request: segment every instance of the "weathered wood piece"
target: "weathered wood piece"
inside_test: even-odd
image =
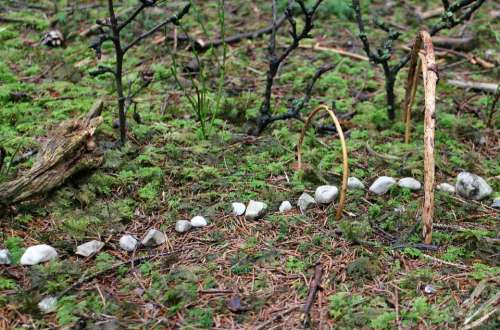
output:
[[[97,150],[94,138],[95,131],[102,121],[100,114],[102,110],[103,102],[99,99],[85,118],[65,121],[53,131],[49,139],[41,147],[33,167],[13,180],[0,184],[0,204],[7,205],[20,202],[40,194],[45,193],[63,184],[68,178],[81,171],[97,168],[103,161],[103,155]]]
[[[411,120],[411,107],[415,96],[416,86],[418,78],[418,69],[422,68],[425,99],[424,132],[424,200],[422,217],[423,219],[423,235],[425,244],[432,244],[432,229],[434,205],[434,190],[435,172],[434,143],[436,112],[435,108],[436,98],[436,87],[438,79],[438,70],[436,65],[433,46],[431,37],[429,33],[425,31],[421,31],[417,36],[411,52],[410,66],[406,86],[405,104],[404,108],[405,112],[403,117],[405,121],[405,143],[409,143],[410,138]],[[422,46],[424,50],[424,54],[419,53]],[[419,66],[418,62],[419,57],[421,61]]]

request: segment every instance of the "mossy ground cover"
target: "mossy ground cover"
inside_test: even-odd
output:
[[[281,200],[295,201],[301,193],[326,182],[339,185],[342,172],[340,143],[336,135],[309,133],[305,140],[304,159],[313,168],[304,172],[295,171],[295,147],[303,124],[297,121],[277,122],[258,138],[246,135],[259,110],[266,69],[266,37],[228,46],[223,99],[213,118],[211,134],[204,140],[194,112],[172,75],[171,42],[154,44],[161,34],[140,44],[126,59],[126,80],[136,84],[141,72],[152,70],[154,81],[136,98],[141,124],[129,118],[129,143],[117,149],[116,102],[109,76],[94,78],[87,74],[99,64],[113,64],[112,50],[107,46],[98,62],[82,32],[107,13],[103,6],[74,11],[62,0],[57,16],[48,9],[19,8],[0,14],[24,22],[0,23],[0,144],[9,152],[6,162],[40,145],[52,127],[66,119],[82,116],[99,96],[105,99],[104,123],[99,129],[96,139],[106,158],[101,169],[79,175],[47,196],[2,211],[0,244],[11,251],[14,265],[0,268],[0,324],[6,328],[86,328],[115,317],[123,328],[255,328],[270,321],[264,328],[298,328],[302,321],[300,305],[305,301],[316,262],[324,267],[323,283],[311,315],[313,328],[457,328],[480,304],[498,292],[498,212],[488,207],[490,200],[476,203],[436,191],[434,243],[439,251],[422,251],[411,246],[421,241],[419,224],[423,194],[397,188],[380,198],[361,191],[349,191],[343,221],[334,221],[335,206],[318,206],[303,215],[295,210],[285,215],[276,212]],[[348,139],[350,173],[368,184],[381,174],[397,177],[412,176],[423,182],[422,112],[415,110],[412,144],[403,144],[404,126],[399,122],[387,122],[382,73],[370,64],[326,52],[299,49],[283,67],[274,90],[274,111],[282,113],[301,92],[318,65],[337,62],[336,69],[320,78],[308,109],[335,100],[338,114],[356,113],[342,122]],[[499,192],[498,130],[485,127],[492,100],[490,95],[454,89],[444,83],[446,77],[466,77],[483,81],[498,81],[498,68],[486,70],[467,62],[446,69],[458,59],[440,58],[441,80],[438,89],[436,146],[437,182],[454,182],[455,175],[464,169],[483,176]],[[362,53],[348,6],[342,1],[331,0],[320,11],[314,36],[326,45]],[[243,16],[245,29],[261,28],[269,22],[269,4],[264,1],[227,3],[226,34],[240,31]],[[41,315],[36,306],[41,298],[61,292],[88,272],[98,272],[130,259],[173,251],[173,256],[152,258],[141,263],[118,267],[70,291],[59,300],[55,314]],[[499,40],[500,25],[489,18],[494,6],[490,1],[476,15],[466,28],[479,36],[480,46],[472,52],[480,57]],[[166,231],[168,242],[157,249],[141,249],[133,255],[120,251],[117,241],[124,232],[140,237],[151,226]],[[203,36],[202,22],[212,38],[217,32],[217,5],[198,0],[196,9],[183,24],[196,35]],[[21,267],[17,263],[26,246],[40,243],[52,244],[60,254],[58,260],[32,267]],[[230,215],[230,202],[258,199],[269,203],[269,212],[262,220],[251,222]],[[373,8],[387,11],[390,22],[408,27],[402,40],[410,41],[418,25],[403,5],[386,10],[382,2],[373,2]],[[38,45],[51,20],[69,37],[64,48],[49,49]],[[200,214],[208,217],[210,226],[181,235],[174,231],[175,221]],[[94,258],[75,257],[75,246],[93,238],[107,242],[105,248]],[[218,80],[217,66],[220,49],[213,49],[201,57],[210,79]],[[163,12],[159,10],[142,15],[129,36],[154,25]],[[4,167],[0,180],[9,180],[33,163],[29,160],[17,165]],[[486,279],[487,287],[474,304],[463,304],[479,282]],[[193,54],[180,47],[176,58],[180,66],[189,63]],[[228,300],[239,296],[243,308],[238,314],[228,310]],[[406,70],[399,76],[396,92],[402,103]],[[499,325],[494,317],[482,327],[494,329]],[[119,10],[127,10],[135,1],[124,1]],[[212,86],[207,96],[213,100],[218,89]],[[436,293],[425,294],[425,285],[432,285]],[[420,109],[423,97],[419,90],[416,109]],[[425,254],[443,261],[430,260]]]

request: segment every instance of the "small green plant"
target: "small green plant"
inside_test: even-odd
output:
[[[292,256],[287,259],[286,265],[285,263],[285,269],[287,272],[294,273],[300,273],[305,271],[306,267],[306,263],[303,261],[293,256]]]
[[[213,313],[211,309],[205,308],[193,308],[188,311],[185,327],[190,327],[206,329],[211,329],[213,326]]]
[[[22,238],[14,236],[12,236],[5,240],[5,247],[9,250],[12,264],[17,264],[25,250],[23,246],[23,242],[24,242]]]
[[[184,83],[181,82],[175,52],[173,55],[173,64],[171,67],[171,72],[178,86],[182,91],[192,110],[195,114],[200,125],[202,138],[207,139],[212,132],[217,116],[221,109],[221,105],[224,99],[225,70],[227,54],[227,46],[224,41],[225,35],[225,0],[218,0],[217,5],[218,21],[222,42],[222,55],[220,61],[215,47],[210,47],[207,52],[214,57],[217,63],[217,86],[214,94],[210,89],[209,74],[207,64],[200,59],[200,55],[197,49],[196,41],[192,39],[191,51],[196,63],[196,72],[189,74],[188,77],[190,80],[191,88],[186,88]],[[194,5],[193,10],[198,23],[206,36],[210,37],[206,27],[201,16],[200,10]],[[188,36],[187,30],[180,25],[181,30]],[[194,92],[194,97],[191,93]]]

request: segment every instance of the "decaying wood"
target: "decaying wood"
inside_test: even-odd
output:
[[[348,160],[348,156],[347,147],[343,131],[339,121],[334,112],[325,105],[320,105],[310,113],[306,120],[305,124],[302,130],[297,147],[297,151],[298,169],[300,170],[302,167],[302,146],[307,129],[311,123],[313,119],[319,112],[323,110],[327,112],[334,122],[337,131],[341,142],[342,147],[343,165],[343,170],[342,185],[340,193],[339,205],[336,214],[336,219],[339,220],[341,219],[346,197],[347,187],[347,182],[349,174]]]
[[[425,31],[421,31],[417,36],[411,52],[410,65],[406,86],[405,105],[404,107],[405,113],[403,117],[405,121],[405,142],[409,143],[410,138],[411,118],[411,108],[415,94],[419,67],[418,62],[420,60],[423,77],[425,100],[424,131],[424,202],[422,215],[423,221],[423,234],[425,244],[432,244],[432,227],[434,204],[435,161],[434,156],[435,113],[436,87],[438,79],[438,75],[437,66],[435,62],[434,50],[431,37],[429,33]],[[420,49],[423,45],[424,51],[424,55],[420,53]]]
[[[318,291],[321,287],[321,283],[323,274],[323,269],[322,265],[318,263],[315,267],[314,277],[311,281],[309,287],[308,295],[303,309],[304,324],[308,324],[310,312],[315,300],[316,295]]]
[[[496,92],[499,85],[495,83],[474,82],[474,81],[459,80],[449,79],[451,80],[447,80],[447,83],[456,87],[475,90],[482,91],[494,94]]]
[[[36,160],[32,168],[11,181],[0,184],[0,204],[6,205],[23,201],[39,194],[47,192],[59,186],[76,173],[85,170],[96,168],[103,162],[103,156],[97,150],[93,137],[95,130],[102,121],[101,114],[103,103],[100,99],[95,104],[89,113],[85,118],[77,120],[67,120],[54,130],[49,139],[41,146]]]
[[[478,46],[478,39],[473,36],[463,37],[454,37],[434,36],[432,40],[434,45],[434,46],[444,48],[463,51],[470,51],[474,49]]]

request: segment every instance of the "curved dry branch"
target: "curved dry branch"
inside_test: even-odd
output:
[[[435,121],[436,115],[435,110],[436,88],[438,78],[438,71],[435,61],[434,50],[430,34],[426,31],[421,31],[417,36],[411,52],[410,65],[406,86],[405,104],[404,109],[405,127],[405,143],[409,143],[411,126],[411,109],[417,87],[419,67],[422,69],[425,98],[424,133],[424,201],[422,217],[423,219],[423,233],[425,244],[431,244],[432,240],[432,227],[434,203],[434,182],[435,168],[434,149]],[[424,50],[424,54],[419,53],[422,46]]]
[[[307,118],[305,124],[303,128],[298,142],[297,149],[298,169],[302,169],[302,145],[304,140],[305,134],[313,119],[319,112],[323,110],[327,112],[332,119],[334,123],[340,139],[342,147],[343,163],[343,170],[342,185],[340,193],[339,205],[336,214],[336,219],[340,220],[341,218],[345,202],[347,188],[347,184],[349,172],[348,163],[348,156],[347,147],[344,135],[339,121],[336,116],[334,112],[325,105],[320,105],[311,112]]]

